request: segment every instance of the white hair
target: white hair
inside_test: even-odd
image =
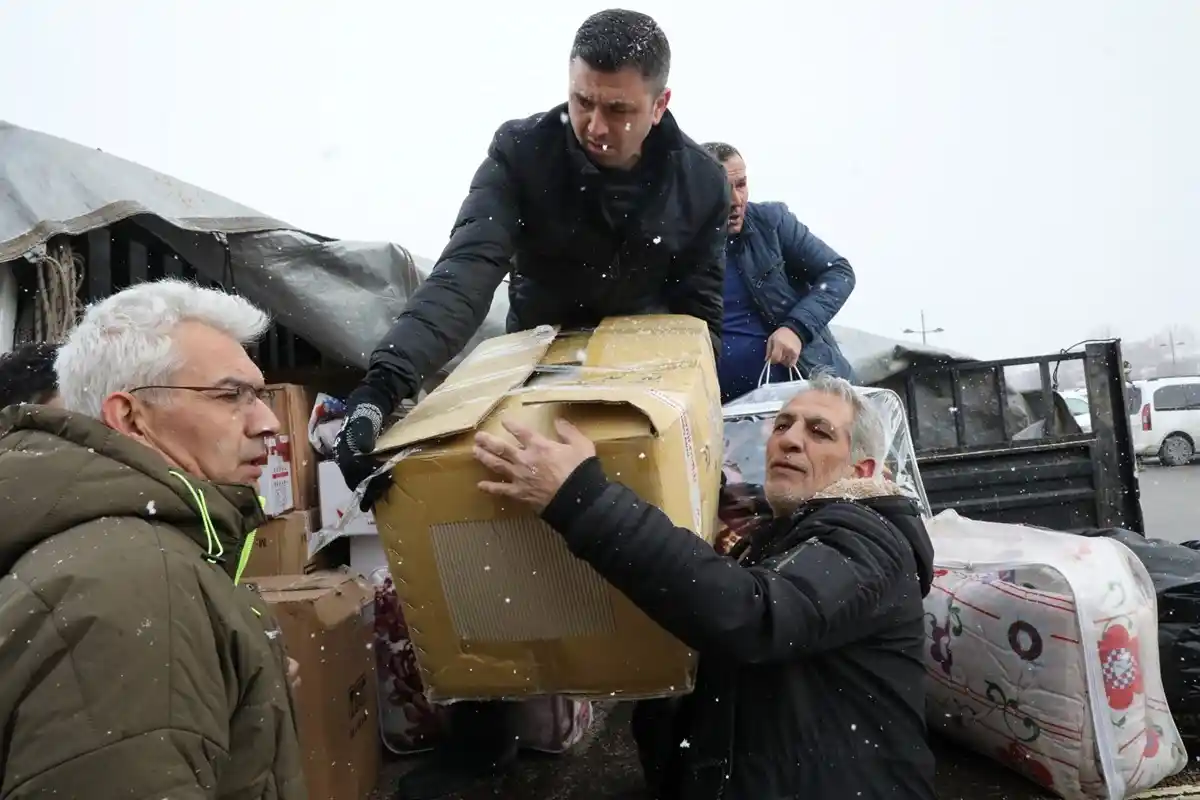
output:
[[[852,422],[850,430],[850,453],[851,463],[857,463],[865,459],[873,459],[881,463],[886,456],[887,447],[882,417],[876,408],[870,403],[865,401],[853,385],[848,381],[825,372],[815,372],[808,380],[808,387],[801,391],[818,391],[840,398],[850,405],[852,412]]]
[[[198,322],[228,335],[246,346],[259,340],[271,322],[268,314],[240,296],[178,280],[162,280],[134,285],[90,305],[58,351],[54,366],[64,408],[99,419],[104,399],[115,392],[167,383],[181,364],[172,339],[177,326],[184,321]]]

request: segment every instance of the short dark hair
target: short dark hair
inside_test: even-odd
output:
[[[736,156],[740,157],[740,152],[731,145],[723,142],[707,142],[703,146],[718,162],[723,164],[731,158]]]
[[[22,403],[45,404],[59,391],[54,365],[60,345],[45,342],[23,345],[0,357],[0,408]]]
[[[594,14],[585,20],[576,32],[571,52],[571,59],[578,58],[593,69],[611,74],[627,67],[633,67],[660,92],[666,88],[670,67],[671,53],[666,35],[653,18],[643,13],[621,9],[608,9]]]

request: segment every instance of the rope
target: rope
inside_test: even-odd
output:
[[[75,253],[68,242],[61,242],[51,246],[47,252],[34,262],[37,276],[37,294],[34,313],[34,341],[61,342],[77,321],[81,311],[78,295],[83,279],[83,258]]]

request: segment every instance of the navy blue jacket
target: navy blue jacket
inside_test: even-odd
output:
[[[737,264],[746,280],[751,295],[769,331],[785,326],[797,333],[804,345],[798,365],[806,376],[818,367],[853,381],[853,371],[827,326],[848,299],[855,286],[855,275],[850,264],[800,222],[783,202],[747,203],[742,232],[729,240],[726,250],[727,265]]]

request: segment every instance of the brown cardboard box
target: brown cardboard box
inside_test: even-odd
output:
[[[722,451],[719,392],[708,329],[698,318],[676,316],[609,318],[592,333],[561,335],[546,327],[484,341],[441,385],[379,440],[381,453],[421,445],[394,468],[395,486],[376,508],[376,520],[401,597],[428,695],[437,700],[528,696],[559,693],[587,696],[654,696],[690,691],[694,675],[694,655],[569,552],[561,537],[523,505],[498,500],[478,490],[476,483],[490,475],[471,455],[475,430],[505,435],[498,420],[512,416],[551,436],[555,417],[566,417],[594,441],[607,473],[662,509],[678,524],[712,542]]]
[[[308,511],[293,511],[269,521],[257,530],[250,558],[243,573],[244,577],[253,577],[287,575],[300,575],[322,567],[321,553],[314,559],[309,559],[309,536],[320,527],[319,513],[316,509]]]
[[[271,605],[282,630],[288,655],[299,662],[301,685],[295,695],[308,796],[325,800],[363,800],[375,789],[380,765],[381,743],[378,724],[376,663],[373,648],[373,628],[364,609],[373,609],[374,592],[364,581],[339,570],[299,576],[264,577],[253,581],[265,601]]]
[[[273,384],[266,387],[270,390],[269,404],[282,424],[281,432],[289,437],[294,510],[306,510],[318,507],[317,475],[317,455],[311,446],[308,436],[308,424],[316,395],[314,391],[304,386],[293,384]]]

